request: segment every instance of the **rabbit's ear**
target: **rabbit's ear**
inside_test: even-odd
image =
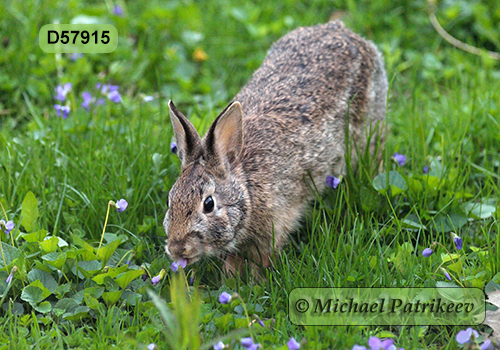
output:
[[[182,168],[196,160],[202,154],[201,139],[197,131],[191,122],[177,109],[172,101],[169,101],[169,113],[172,124],[177,147],[177,154],[181,161]]]
[[[243,114],[241,104],[238,102],[233,102],[216,118],[206,135],[206,148],[208,153],[221,165],[223,165],[227,162],[230,164],[236,160],[241,152],[243,143]]]

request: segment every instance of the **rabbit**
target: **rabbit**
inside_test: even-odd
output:
[[[282,249],[290,233],[298,228],[302,217],[314,195],[307,181],[312,179],[318,191],[323,191],[327,186],[325,180],[330,173],[339,176],[345,174],[346,122],[348,126],[350,141],[363,151],[366,146],[368,130],[376,130],[376,137],[371,138],[369,151],[374,152],[377,140],[383,145],[388,84],[382,56],[374,44],[347,29],[343,22],[337,20],[325,24],[299,28],[282,37],[272,46],[262,64],[254,73],[250,80],[219,115],[202,138],[189,120],[169,101],[169,112],[177,145],[177,154],[181,162],[181,173],[168,194],[168,208],[163,225],[167,236],[166,253],[173,260],[183,259],[189,264],[197,261],[204,256],[218,256],[225,259],[224,269],[226,273],[238,273],[246,260],[255,267],[266,268],[271,265],[271,254]],[[352,162],[356,164],[358,156],[352,155]]]

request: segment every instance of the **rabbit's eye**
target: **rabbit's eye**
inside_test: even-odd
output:
[[[213,199],[212,196],[209,196],[205,199],[204,204],[204,211],[205,213],[209,213],[213,211],[214,207],[214,203],[215,204]]]

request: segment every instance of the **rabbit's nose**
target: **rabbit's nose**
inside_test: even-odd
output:
[[[193,247],[188,243],[182,242],[170,242],[167,248],[170,253],[172,257],[188,259],[191,257],[194,251]]]

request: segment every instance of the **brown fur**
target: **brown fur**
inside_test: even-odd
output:
[[[296,29],[282,38],[272,46],[262,65],[224,111],[217,118],[202,140],[190,122],[170,102],[170,113],[183,169],[169,196],[169,210],[166,215],[164,225],[168,237],[167,252],[172,259],[185,258],[190,262],[198,260],[203,255],[227,255],[227,270],[237,271],[242,259],[233,255],[240,253],[267,268],[272,250],[280,251],[291,231],[295,230],[313,194],[306,180],[310,176],[320,192],[326,187],[325,179],[328,174],[339,176],[344,173],[345,135],[347,119],[349,123],[350,138],[362,151],[366,146],[366,130],[377,128],[382,143],[384,138],[382,125],[386,111],[387,80],[381,56],[375,45],[346,29],[342,22],[336,21],[322,25]],[[210,195],[215,199],[215,210],[211,213],[204,213],[203,201]],[[373,153],[377,138],[373,136],[370,148]]]

